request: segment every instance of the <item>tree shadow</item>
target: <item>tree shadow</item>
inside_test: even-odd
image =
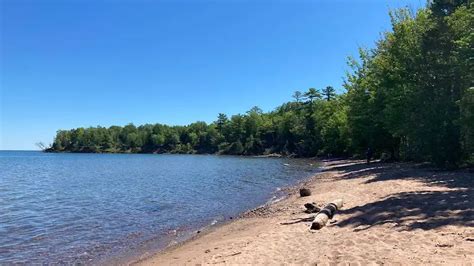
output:
[[[371,177],[363,183],[383,182],[382,181],[405,179],[417,180],[425,183],[429,185],[440,186],[451,188],[466,188],[470,189],[474,188],[474,173],[465,170],[447,171],[437,169],[428,167],[427,164],[392,163],[374,163],[368,164],[360,162],[356,163],[331,167],[328,171],[339,171],[341,174],[339,179],[353,179],[365,177]]]
[[[417,229],[430,230],[449,225],[457,225],[469,227],[474,227],[474,175],[466,171],[441,171],[428,168],[424,165],[415,165],[400,163],[387,164],[383,163],[366,164],[361,162],[348,165],[335,166],[330,169],[340,171],[340,179],[369,178],[363,182],[367,184],[399,179],[416,180],[426,183],[429,187],[422,191],[395,193],[379,200],[345,210],[341,210],[341,214],[349,214],[350,218],[341,221],[336,225],[342,227],[349,226],[353,227],[358,231],[384,224],[389,224],[401,230],[412,230]],[[433,186],[433,190],[428,189]]]
[[[341,214],[351,214],[350,218],[341,221],[336,225],[341,227],[350,226],[356,228],[357,231],[361,230],[365,230],[378,225],[389,224],[402,230],[411,230],[418,229],[429,230],[448,225],[459,225],[473,227],[474,223],[473,195],[472,190],[462,189],[463,190],[439,191],[423,191],[398,193],[383,199],[360,206],[345,210],[341,210]]]

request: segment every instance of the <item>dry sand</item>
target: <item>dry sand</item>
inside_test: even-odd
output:
[[[474,174],[463,171],[447,172],[437,171],[409,164],[386,164],[376,163],[367,165],[360,161],[327,161],[322,172],[303,185],[312,190],[312,196],[300,198],[294,189],[288,198],[272,205],[260,208],[246,214],[242,218],[216,228],[180,245],[168,249],[151,257],[142,259],[138,264],[145,265],[246,264],[320,264],[327,265],[340,264],[344,265],[397,264],[409,265],[416,264],[474,265]],[[304,213],[303,203],[312,202],[322,205],[336,198],[344,198],[345,205],[335,216],[329,225],[318,231],[309,231],[310,222],[294,222],[298,219],[312,216]]]

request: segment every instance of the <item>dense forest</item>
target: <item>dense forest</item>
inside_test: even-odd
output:
[[[256,107],[243,114],[239,114],[229,117],[220,113],[214,123],[196,122],[186,126],[171,126],[156,124],[96,127],[59,130],[49,151],[88,152],[175,153],[213,153],[243,155],[254,155],[275,153],[305,157],[314,156],[352,156],[363,155],[369,146],[378,155],[397,160],[428,161],[444,167],[453,167],[474,163],[474,19],[473,4],[466,0],[432,1],[428,6],[414,13],[407,9],[401,9],[391,12],[392,30],[383,34],[373,49],[361,49],[358,56],[347,61],[350,69],[345,80],[343,94],[336,95],[334,87],[329,86],[321,89],[311,88],[303,92],[295,92],[292,100],[267,113]]]

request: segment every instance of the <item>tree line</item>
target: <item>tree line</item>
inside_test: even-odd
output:
[[[88,152],[173,153],[212,153],[242,155],[255,155],[275,153],[305,157],[316,156],[352,156],[363,155],[369,146],[379,156],[383,153],[390,158],[396,160],[428,161],[444,167],[452,167],[474,163],[474,31],[474,5],[465,0],[441,0],[432,2],[415,13],[407,9],[398,9],[390,13],[392,30],[383,34],[373,49],[360,49],[358,57],[347,60],[350,67],[344,82],[345,93],[337,95],[331,86],[321,89],[311,88],[304,92],[295,91],[292,101],[283,104],[270,112],[264,112],[256,106],[244,114],[229,116],[220,113],[213,123],[197,122],[184,126],[171,126],[160,124],[135,125],[80,128],[69,130],[59,130],[49,151]]]

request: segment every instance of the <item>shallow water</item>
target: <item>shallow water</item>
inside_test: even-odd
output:
[[[56,154],[36,152],[0,151],[0,264],[21,262],[34,263],[77,263],[94,264],[143,253],[145,249],[149,250],[162,248],[172,241],[213,222],[221,221],[264,203],[278,195],[278,188],[290,185],[309,176],[318,170],[314,162],[298,159],[260,158],[202,155],[80,154]]]

